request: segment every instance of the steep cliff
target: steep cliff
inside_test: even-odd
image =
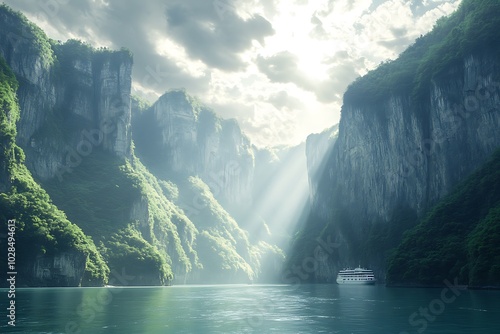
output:
[[[453,186],[482,164],[500,143],[498,132],[499,120],[499,86],[494,79],[500,72],[498,59],[491,54],[469,55],[463,59],[463,64],[452,68],[445,76],[430,83],[428,99],[422,109],[416,109],[409,96],[391,95],[377,107],[357,106],[346,103],[343,108],[338,143],[333,153],[332,165],[335,175],[331,180],[341,195],[342,207],[357,205],[365,210],[357,218],[361,220],[371,220],[375,217],[387,220],[395,206],[402,200],[419,213],[451,190]]]
[[[4,7],[0,14],[0,52],[21,83],[17,93],[22,115],[18,126],[19,130],[17,141],[27,154],[26,165],[38,178],[45,180],[54,177],[63,178],[65,173],[70,173],[75,165],[95,147],[100,147],[119,156],[126,157],[130,156],[130,97],[132,58],[128,51],[112,52],[104,49],[96,50],[78,41],[69,41],[63,44],[48,39],[42,31],[22,17]]]
[[[252,189],[254,169],[254,153],[249,140],[242,132],[235,120],[224,120],[220,118],[212,111],[188,95],[183,90],[167,92],[149,109],[136,116],[133,124],[134,128],[134,138],[137,153],[155,173],[166,178],[174,178],[183,175],[199,175],[210,187],[218,200],[226,205],[240,208],[244,207],[248,208],[252,203]]]
[[[101,285],[106,282],[109,270],[91,239],[85,236],[80,228],[68,221],[64,213],[55,207],[47,194],[34,180],[24,163],[25,155],[23,151],[15,142],[17,131],[16,125],[20,117],[20,111],[15,94],[18,88],[17,80],[4,59],[0,55],[0,227],[6,232],[0,240],[0,246],[5,250],[9,250],[9,258],[5,252],[0,261],[0,265],[10,271],[19,273],[15,281],[18,286],[32,285],[55,286]],[[0,273],[1,287],[6,285],[7,270]],[[12,261],[7,267],[7,260]]]
[[[320,264],[335,273],[340,267],[360,264],[373,267],[383,280],[388,251],[399,244],[403,232],[415,224],[431,206],[448,193],[462,180],[483,164],[500,144],[500,71],[498,35],[500,7],[497,1],[464,1],[455,14],[438,21],[432,32],[420,38],[395,61],[388,62],[354,82],[345,93],[338,138],[330,153],[325,158],[325,168],[317,183],[313,183],[313,207],[318,208],[307,229],[318,231],[316,236],[329,237],[338,241],[337,248]],[[332,276],[320,276],[318,270],[310,276],[315,280],[331,280]],[[314,248],[314,243],[308,246],[311,252]]]

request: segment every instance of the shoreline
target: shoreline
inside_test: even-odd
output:
[[[186,286],[213,286],[236,285],[246,285],[250,286],[252,285],[241,283],[222,283],[218,284],[192,284],[148,285],[115,285],[93,286],[27,286],[17,287],[17,289],[39,289],[48,288],[50,289],[57,288],[114,288],[118,289],[123,288],[150,288],[163,287]],[[393,284],[379,283],[372,286],[382,286],[396,289],[400,288],[429,289],[433,289],[446,288],[446,285],[432,285],[410,284]],[[463,290],[473,290],[496,291],[500,290],[500,286],[479,286],[457,285],[457,288]],[[307,285],[334,285],[341,286],[336,283],[311,283]],[[281,283],[268,283],[264,285],[284,285]],[[1,286],[0,290],[8,290],[10,287]]]

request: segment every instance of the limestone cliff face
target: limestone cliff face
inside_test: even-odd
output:
[[[0,15],[0,54],[6,61],[15,74],[20,84],[18,92],[19,103],[23,111],[23,118],[30,120],[25,122],[23,127],[18,126],[18,140],[26,146],[28,140],[35,131],[41,127],[45,120],[45,116],[43,110],[49,108],[55,104],[55,94],[53,85],[51,84],[50,71],[52,60],[52,53],[46,40],[42,40],[42,42],[37,44],[32,42],[38,38],[36,36],[37,30],[33,27],[21,23],[19,16],[9,11],[1,10]]]
[[[361,257],[357,244],[361,244],[369,238],[370,226],[376,222],[390,222],[398,208],[406,207],[420,215],[484,162],[500,144],[500,83],[494,80],[500,76],[500,62],[491,55],[469,56],[439,81],[434,81],[428,89],[428,96],[423,106],[412,105],[410,96],[391,94],[380,105],[358,105],[344,104],[337,140],[330,154],[326,156],[325,168],[317,182],[313,182],[312,189],[313,206],[324,221],[332,223],[338,233],[336,237],[346,241],[338,250],[341,258],[326,265],[338,268],[345,265],[355,265]],[[366,265],[371,265],[382,272],[383,266],[376,253],[363,259]],[[314,160],[315,151],[309,144],[308,155],[310,161]]]
[[[241,207],[248,207],[251,203],[252,186],[254,171],[254,154],[250,141],[242,132],[236,121],[232,120],[223,120],[218,117],[210,110],[200,105],[183,91],[171,91],[162,96],[151,108],[138,117],[134,131],[138,154],[143,155],[146,161],[153,162],[163,175],[170,174],[199,175],[210,187],[215,196],[225,204]],[[148,153],[148,148],[151,144],[155,146],[155,152]]]
[[[431,87],[428,114],[423,116],[413,112],[407,96],[390,96],[378,110],[369,106],[361,108],[344,105],[338,141],[331,155],[331,175],[328,179],[340,195],[335,199],[351,211],[357,206],[364,209],[355,216],[361,220],[374,221],[377,217],[387,221],[393,208],[402,200],[419,213],[451,190],[451,188],[482,164],[500,144],[500,84],[492,79],[500,72],[500,64],[497,60],[484,56],[465,59],[462,67],[457,69],[445,81],[433,83]]]
[[[56,49],[56,55],[61,59],[52,74],[52,80],[56,93],[55,102],[51,109],[53,114],[46,115],[46,122],[28,138],[21,138],[21,143],[28,141],[31,159],[27,161],[28,165],[40,178],[45,179],[58,176],[76,166],[80,158],[84,157],[94,150],[99,148],[123,158],[129,157],[131,144],[130,113],[130,99],[132,60],[126,52],[118,52],[98,51],[84,56],[67,54],[69,50],[64,45]],[[65,129],[62,133],[52,136],[46,134],[54,123],[59,123],[59,128]],[[61,135],[64,139],[65,145],[61,145]],[[28,122],[30,118],[23,118],[24,122]]]
[[[173,171],[178,171],[185,170],[189,173],[196,173],[197,165],[197,149],[196,145],[197,133],[197,116],[200,111],[196,109],[182,92],[170,93],[163,96],[153,105],[154,118],[158,125],[158,129],[161,134],[161,142],[165,147],[165,157]]]
[[[328,214],[330,207],[323,205],[326,203],[317,196],[324,196],[318,190],[319,187],[322,181],[323,174],[326,168],[326,158],[330,155],[338,136],[338,124],[320,133],[309,135],[306,142],[306,153],[307,169],[309,184],[309,189],[310,201],[313,206],[312,209],[319,214],[320,212],[324,215]]]
[[[64,44],[51,43],[38,28],[25,22],[19,16],[8,11],[0,11],[0,54],[14,72],[19,82],[18,99],[22,113],[18,126],[17,142],[26,152],[28,168],[40,179],[48,179],[71,171],[78,163],[79,159],[88,155],[91,150],[100,147],[121,157],[128,157],[130,153],[131,138],[130,123],[130,101],[132,58],[127,51],[113,52],[105,50],[96,51],[80,42],[70,41]]]
[[[30,277],[32,279],[27,280],[30,286],[80,286],[82,282],[82,278],[85,270],[86,258],[84,254],[73,252],[72,253],[65,252],[52,256],[40,256],[33,260],[30,267],[26,266],[23,271],[23,275],[26,277]]]

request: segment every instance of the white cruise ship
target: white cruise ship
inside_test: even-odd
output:
[[[340,270],[337,276],[336,282],[339,284],[349,284],[366,285],[375,284],[376,280],[374,276],[373,272],[374,271],[359,267],[354,269],[348,269]]]

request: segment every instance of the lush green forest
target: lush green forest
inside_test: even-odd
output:
[[[16,78],[5,62],[3,58],[0,58],[0,152],[1,156],[0,169],[0,224],[3,231],[7,231],[7,223],[9,219],[16,219],[16,229],[15,240],[17,245],[30,245],[30,247],[16,247],[16,261],[22,268],[18,271],[23,272],[39,257],[56,255],[62,252],[77,253],[82,254],[86,257],[85,274],[81,285],[101,285],[107,282],[109,270],[102,258],[91,238],[85,235],[79,227],[69,221],[64,213],[54,206],[49,196],[35,181],[23,163],[25,158],[23,150],[15,144],[16,130],[16,124],[19,118],[19,108],[17,104],[16,91],[18,87]],[[5,256],[0,259],[0,265],[6,269]],[[25,281],[24,284],[40,284],[40,282]],[[52,284],[64,284],[64,282],[52,282]]]
[[[500,151],[497,151],[491,160],[457,187],[455,191],[438,203],[416,227],[405,233],[403,241],[389,261],[387,276],[387,283],[393,285],[442,285],[445,279],[452,281],[457,278],[460,283],[472,286],[500,286]]]
[[[7,41],[1,41],[4,42],[11,43],[18,46],[28,41],[30,55],[40,55],[42,63],[45,66],[53,64],[54,60],[52,49],[51,40],[46,35],[43,30],[31,22],[22,14],[13,10],[3,3],[0,6],[0,10],[5,16],[6,20],[0,20],[0,30],[11,32],[7,36]],[[14,27],[10,26],[14,22]]]
[[[67,213],[72,222],[76,223],[87,235],[92,236],[100,248],[110,268],[120,271],[124,268],[133,276],[142,272],[156,272],[159,278],[159,282],[164,283],[172,279],[172,272],[165,253],[161,254],[158,249],[147,242],[138,231],[139,226],[130,220],[130,211],[134,202],[140,199],[142,192],[147,192],[140,176],[130,164],[105,152],[97,150],[82,160],[82,164],[66,175],[63,182],[56,178],[44,183],[45,187],[59,207]],[[140,267],[138,262],[144,262]]]

